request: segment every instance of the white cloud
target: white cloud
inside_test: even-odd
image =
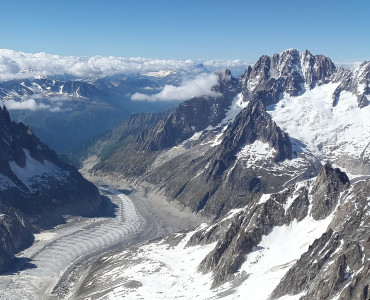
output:
[[[211,89],[218,83],[218,75],[211,73],[213,74],[201,74],[192,79],[185,80],[180,86],[165,85],[163,89],[158,94],[148,95],[140,93],[136,93],[131,96],[131,100],[144,101],[157,101],[186,100],[190,99],[194,97],[205,96],[219,96],[219,94]]]
[[[160,59],[112,57],[95,56],[91,57],[62,56],[43,53],[37,53],[33,54],[4,49],[0,49],[0,81],[5,81],[14,79],[33,78],[43,76],[48,76],[69,74],[79,77],[88,77],[92,78],[118,74],[134,74],[138,73],[145,74],[155,74],[152,72],[162,72],[157,74],[174,72],[197,73],[204,72],[204,69],[198,65],[202,64],[211,72],[217,69],[221,69],[228,68],[237,75],[243,73],[247,65],[245,62],[239,60],[223,61],[219,60],[207,61],[196,60]]]
[[[227,68],[228,69],[230,69],[233,75],[234,76],[238,76],[244,73],[250,63],[237,59],[235,60],[215,60],[205,61],[203,64],[208,70],[213,72],[214,71]]]
[[[43,109],[51,109],[51,106],[46,104],[41,103],[37,103],[34,99],[27,99],[29,100],[20,101],[10,100],[4,101],[4,105],[6,106],[8,110],[31,110],[33,111]]]
[[[28,99],[25,99],[21,101],[17,101],[10,99],[11,100],[2,101],[2,104],[6,106],[8,110],[29,110],[33,111],[40,110],[47,110],[51,112],[58,112],[64,110],[63,108],[62,110],[63,103],[61,102],[57,102],[51,103],[52,105],[39,102],[32,98]]]

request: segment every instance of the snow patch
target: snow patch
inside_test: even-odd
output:
[[[203,275],[197,272],[198,265],[201,261],[214,247],[216,243],[204,246],[184,247],[194,232],[190,232],[186,236],[177,246],[170,246],[163,241],[142,246],[137,251],[133,262],[115,268],[104,274],[103,282],[121,282],[115,286],[111,286],[109,290],[104,293],[104,299],[120,299],[124,298],[131,299],[172,299],[183,298],[185,294],[187,299],[207,299],[213,292],[209,291],[212,280],[212,274]],[[115,257],[115,261],[123,259],[129,254],[125,251]],[[134,288],[129,286],[130,281],[138,283],[138,287]]]
[[[251,166],[258,161],[263,160],[270,159],[274,158],[276,151],[275,149],[271,147],[268,143],[263,142],[259,140],[256,140],[255,142],[249,145],[246,145],[238,152],[237,157],[238,159],[247,160],[248,166],[249,167]]]
[[[270,199],[271,195],[272,194],[263,194],[260,199],[258,204],[262,204],[266,202],[266,201]]]
[[[48,241],[52,239],[57,236],[57,233],[53,232],[46,232],[46,231],[38,234],[34,234],[35,240],[36,241]]]
[[[226,114],[225,118],[221,121],[220,125],[228,124],[229,123],[233,122],[235,118],[240,112],[243,108],[247,107],[249,101],[244,101],[243,94],[241,93],[239,93],[233,100],[231,105],[229,109],[226,113]]]
[[[314,240],[322,235],[326,230],[332,219],[330,216],[324,220],[316,221],[311,217],[307,217],[299,223],[295,219],[291,224],[275,227],[269,235],[263,236],[262,240],[255,251],[249,254],[246,261],[241,267],[241,271],[247,272],[249,276],[237,290],[238,296],[247,295],[252,299],[257,300],[267,299],[276,286],[277,286],[281,279],[295,262],[299,259],[302,254],[307,251],[309,246]],[[281,298],[284,299],[300,299],[298,298]],[[263,282],[263,288],[260,287]]]
[[[2,174],[0,174],[0,190],[5,190],[10,188],[17,187],[17,186],[9,177]]]
[[[46,160],[42,163],[32,157],[28,149],[23,149],[26,156],[26,166],[23,168],[18,165],[15,161],[10,161],[9,164],[12,171],[25,186],[27,186],[30,191],[34,191],[40,188],[40,184],[47,184],[48,178],[52,177],[54,180],[63,181],[70,175],[70,173],[61,169],[52,163]]]
[[[161,71],[154,72],[150,72],[143,74],[143,75],[151,77],[155,77],[162,78],[168,76],[174,72],[167,70],[159,70]]]

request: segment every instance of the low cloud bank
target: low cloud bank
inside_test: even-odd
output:
[[[29,110],[33,111],[40,110],[47,110],[52,112],[56,112],[61,111],[61,107],[59,105],[53,106],[46,104],[37,102],[33,99],[29,99],[27,100],[19,101],[11,100],[3,101],[3,105],[5,105],[6,106],[8,110]]]
[[[134,58],[93,56],[89,57],[62,56],[43,53],[37,53],[33,54],[4,49],[0,49],[0,81],[4,81],[16,79],[33,78],[42,76],[71,75],[86,78],[90,78],[106,76],[118,74],[134,74],[138,73],[145,74],[152,72],[168,71],[200,73],[205,71],[200,65],[201,64],[211,72],[217,69],[229,68],[236,75],[240,74],[247,68],[247,63],[239,60],[214,60],[212,61],[165,59]]]
[[[205,96],[211,96],[216,97],[220,94],[211,89],[218,83],[218,75],[211,73],[213,74],[203,74],[199,75],[192,79],[185,80],[180,86],[165,85],[163,89],[159,93],[148,95],[140,93],[136,93],[131,96],[131,99],[137,101],[172,101],[177,100],[181,101],[190,99],[194,97]]]

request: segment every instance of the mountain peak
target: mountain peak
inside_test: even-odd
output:
[[[272,161],[277,162],[283,161],[292,157],[292,146],[288,135],[279,128],[266,111],[264,104],[259,100],[251,101],[236,117],[233,123],[229,125],[225,132],[217,153],[212,160],[211,166],[207,172],[208,173],[207,178],[214,178],[222,173],[230,167],[237,157],[237,155],[246,145],[250,145],[258,141],[268,144],[273,151]]]
[[[295,49],[287,49],[281,53],[270,56],[261,56],[254,66],[247,69],[242,77],[243,93],[253,99],[259,99],[263,101],[265,105],[269,105],[278,102],[284,92],[292,96],[296,96],[304,92],[307,88],[311,89],[320,84],[329,80],[336,70],[335,66],[329,58],[322,55],[312,55],[309,50],[302,52]]]

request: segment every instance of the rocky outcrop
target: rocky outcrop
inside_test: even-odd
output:
[[[281,130],[267,113],[262,101],[258,100],[249,102],[248,106],[239,113],[232,124],[230,124],[223,135],[222,141],[215,156],[211,159],[210,167],[206,172],[211,176],[219,176],[235,161],[237,152],[244,146],[252,144],[258,140],[268,144],[272,149],[276,150],[272,161],[277,162],[292,158],[292,146],[288,135]]]
[[[301,220],[307,216],[308,210],[308,185],[295,185],[279,193],[270,195],[266,201],[252,201],[238,213],[230,218],[226,218],[213,225],[201,231],[196,232],[189,240],[188,245],[205,244],[217,241],[217,245],[202,261],[199,266],[199,271],[203,273],[213,272],[213,279],[212,287],[216,287],[221,284],[227,281],[232,280],[245,260],[248,254],[255,250],[264,235],[266,235],[272,230],[274,226],[280,226],[291,223],[294,219]],[[288,205],[288,199],[292,197],[295,199]]]
[[[366,196],[368,192],[365,187],[357,188],[364,183],[358,183],[355,196],[348,188],[349,184],[347,175],[338,169],[333,169],[329,163],[322,168],[316,179],[298,183],[278,193],[263,196],[263,198],[252,201],[240,211],[204,229],[197,232],[190,238],[188,245],[205,244],[217,241],[215,248],[205,257],[199,266],[199,270],[203,273],[213,272],[212,288],[233,279],[250,253],[256,250],[264,235],[268,235],[274,227],[291,224],[295,220],[299,222],[308,217],[310,205],[312,213],[319,200],[337,204],[339,189],[343,193],[342,200],[346,203],[358,203],[358,200],[351,202],[354,197],[361,197],[361,215],[356,222],[363,222],[366,215]],[[332,258],[332,254],[341,247],[340,236],[334,232],[346,223],[342,218],[355,217],[349,213],[350,208],[346,206],[346,213],[339,207],[327,232],[310,246],[308,252],[304,254],[300,260],[306,262],[295,265],[286,275],[286,280],[282,281],[274,293],[275,298],[285,294],[281,290],[280,295],[277,291],[281,289],[290,294],[298,294],[305,290],[312,282],[317,271],[322,269],[327,260]],[[344,281],[333,282],[334,290],[338,291],[338,284]],[[326,210],[320,218],[330,215],[331,210]],[[352,229],[345,229],[349,234]],[[307,268],[312,273],[306,273]],[[358,240],[356,236],[352,240]]]
[[[86,216],[96,214],[101,204],[101,198],[96,187],[81,176],[75,168],[60,161],[54,151],[51,150],[34,135],[31,128],[21,123],[12,122],[5,107],[0,110],[0,228],[0,252],[8,256],[19,250],[29,242],[32,237],[31,233],[58,224],[64,220],[62,216],[65,214]]]
[[[370,80],[370,62],[364,62],[359,66],[351,70],[340,69],[336,75],[335,82],[340,82],[340,83],[333,93],[333,106],[336,106],[340,100],[340,96],[342,92],[346,91],[356,95],[359,108],[363,108],[369,104],[370,92],[370,86],[369,88]]]
[[[0,214],[0,257],[3,257],[3,259],[0,258],[0,271],[2,271],[3,267],[6,266],[10,259],[11,254],[16,252],[33,242],[33,236],[30,230],[25,228],[25,227],[17,218],[4,214]]]
[[[320,173],[317,177],[311,191],[312,201],[312,211],[311,213],[314,219],[318,220],[326,218],[330,213],[332,213],[339,201],[340,193],[349,188],[350,182],[348,176],[338,168],[333,168],[330,163],[325,164]]]
[[[281,190],[284,183],[292,179],[290,175],[281,170],[270,172],[265,169],[269,167],[274,168],[277,164],[290,158],[292,154],[292,148],[289,138],[272,120],[261,101],[249,102],[247,107],[238,114],[233,122],[229,124],[220,138],[221,142],[213,147],[208,147],[209,143],[200,138],[185,152],[153,168],[144,176],[145,180],[154,184],[167,194],[171,199],[175,199],[184,205],[189,207],[193,210],[217,218],[227,212],[230,208],[241,207],[264,192],[272,193]],[[263,157],[262,162],[254,162],[252,158],[239,157],[239,152],[244,148],[257,142],[262,143],[268,147],[273,155],[269,157]],[[255,168],[249,168],[247,164],[253,164]]]
[[[233,278],[233,274],[237,272],[245,259],[245,255],[258,245],[263,235],[267,234],[273,226],[281,224],[284,219],[284,212],[278,204],[272,200],[249,211],[234,217],[223,236],[219,239],[217,244],[213,250],[203,259],[199,266],[198,270],[203,273],[207,273],[213,270],[214,278],[212,288]]]
[[[295,49],[289,49],[279,54],[275,54],[271,57],[267,56],[262,56],[253,67],[249,67],[241,78],[243,86],[243,92],[245,96],[249,98],[262,100],[265,105],[277,103],[280,99],[282,93],[287,93],[292,96],[296,96],[304,92],[305,85],[311,89],[317,85],[328,81],[331,76],[335,73],[336,68],[330,58],[320,55],[313,56],[308,50],[301,52]]]
[[[284,295],[293,295],[305,292],[305,296],[300,297],[301,300],[316,299],[332,299],[335,295],[336,299],[342,300],[347,299],[368,299],[369,295],[369,287],[370,265],[369,261],[370,253],[370,244],[368,224],[370,224],[370,218],[368,213],[370,188],[370,180],[357,182],[351,189],[344,192],[344,196],[327,231],[309,247],[308,251],[302,255],[296,263],[287,273],[275,289],[271,296],[274,300]]]

